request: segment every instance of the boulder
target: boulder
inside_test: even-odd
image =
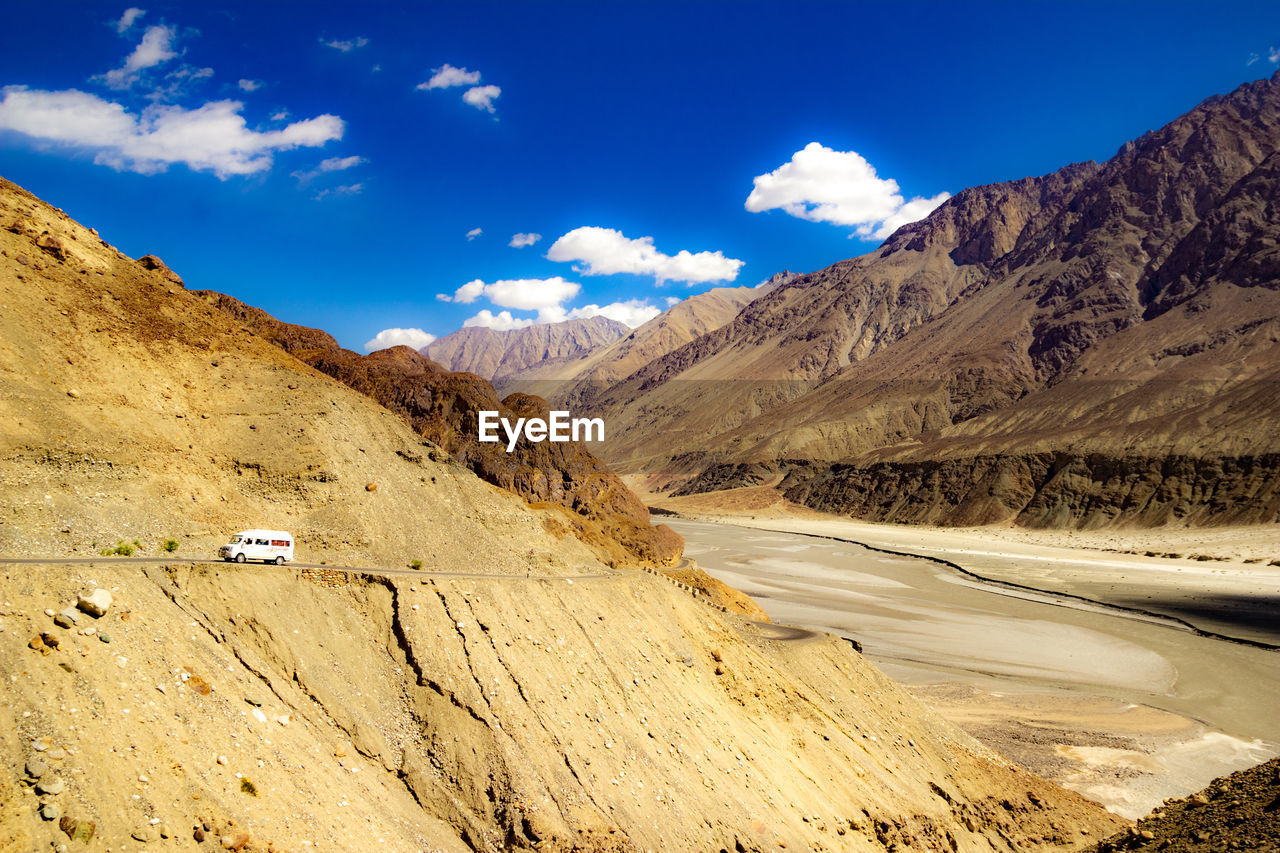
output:
[[[78,609],[95,617],[102,617],[111,606],[113,599],[109,591],[99,588],[88,594],[79,596],[76,606]]]
[[[52,235],[44,234],[36,240],[36,246],[57,260],[66,260],[67,255],[61,241]]]

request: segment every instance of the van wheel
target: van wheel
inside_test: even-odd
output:
[[[285,558],[282,556],[277,556],[274,561],[276,565],[283,565],[285,562]]]
[[[245,563],[245,557],[243,553],[239,553],[234,558],[235,562],[240,563]]]

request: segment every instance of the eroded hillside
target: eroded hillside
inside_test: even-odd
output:
[[[925,849],[974,851],[1077,847],[1123,823],[1100,808],[1008,764],[924,709],[841,640],[763,626],[726,613],[654,574],[613,571],[546,513],[476,477],[371,399],[306,365],[179,285],[158,262],[136,263],[30,195],[6,184],[0,267],[1,550],[9,554],[88,555],[92,563],[5,563],[0,581],[0,850],[27,851],[92,838],[92,849],[416,850],[482,849],[606,850]],[[205,553],[228,532],[251,524],[292,529],[303,560],[373,563],[381,574],[101,559],[99,549],[136,538],[150,555],[166,535],[178,538],[180,553]],[[112,593],[103,616],[59,614],[93,588]],[[425,571],[385,572],[417,557]]]
[[[495,383],[538,364],[544,369],[579,362],[630,333],[626,324],[598,315],[591,317],[500,331],[477,326],[463,328],[429,344],[421,352],[450,370],[474,373]]]
[[[479,442],[479,412],[494,411],[514,422],[518,417],[549,417],[549,406],[539,398],[515,393],[500,401],[490,383],[467,372],[449,372],[409,347],[393,347],[363,356],[340,347],[332,337],[322,331],[285,323],[232,297],[214,292],[197,292],[197,296],[303,362],[379,402],[389,410],[405,417],[414,429],[485,480],[519,495],[529,502],[563,510],[558,523],[614,561],[668,566],[679,558],[684,543],[669,527],[651,525],[647,508],[582,442],[538,443],[521,440],[509,453],[504,444]]]
[[[1210,99],[1167,126],[1126,145],[1109,162],[1072,165],[1049,175],[962,191],[923,220],[901,228],[875,252],[796,279],[746,306],[732,322],[649,363],[592,401],[614,428],[606,457],[621,470],[657,472],[686,493],[757,483],[781,484],[788,498],[816,507],[881,520],[1095,527],[1113,524],[1264,523],[1280,518],[1280,446],[1273,426],[1280,417],[1280,269],[1277,265],[1277,159],[1280,155],[1280,76]]]

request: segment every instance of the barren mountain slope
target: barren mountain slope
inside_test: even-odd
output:
[[[0,568],[0,851],[43,850],[92,833],[91,849],[392,850],[753,850],[780,849],[882,851],[891,847],[967,851],[1078,847],[1124,823],[1081,799],[1002,761],[931,714],[835,637],[778,642],[778,631],[726,614],[653,574],[610,571],[575,539],[547,532],[549,517],[455,464],[374,401],[312,369],[184,289],[158,261],[134,262],[15,186],[0,185],[0,492],[0,551],[80,555],[135,536],[149,553],[168,534],[184,539],[180,551],[206,551],[229,531],[248,525],[286,527],[299,536],[301,559],[401,565],[413,556],[450,575],[309,573],[274,567],[145,564],[129,559],[72,564],[8,564]],[[95,586],[113,593],[106,614],[61,629],[47,616]]]
[[[679,536],[665,526],[651,526],[646,506],[580,442],[520,442],[508,453],[504,443],[483,443],[478,440],[479,411],[496,411],[513,421],[519,417],[548,417],[546,402],[528,395],[510,395],[501,402],[490,383],[468,372],[449,373],[426,357],[407,347],[394,347],[363,356],[340,347],[332,337],[321,331],[281,322],[265,312],[223,294],[207,291],[196,294],[303,362],[361,392],[408,419],[414,429],[489,482],[520,495],[530,502],[563,508],[562,523],[582,539],[600,549],[611,561],[669,565],[679,558],[683,544]]]
[[[299,557],[403,565],[416,558],[429,564],[472,554],[497,568],[524,571],[530,546],[594,562],[590,552],[551,535],[518,497],[485,484],[372,400],[309,368],[186,291],[161,264],[150,270],[7,181],[0,185],[0,457],[1,554],[89,555],[137,537],[150,554],[169,536],[181,542],[182,550],[209,553],[231,533],[247,527],[287,528],[299,538]],[[512,525],[532,542],[507,545]]]
[[[596,393],[637,371],[650,362],[731,321],[745,305],[794,277],[791,273],[783,272],[757,287],[715,288],[683,300],[608,346],[567,362],[553,360],[531,366],[504,379],[501,385],[504,389],[521,390],[576,408]]]
[[[693,479],[686,492],[762,481],[790,472],[788,497],[816,507],[883,519],[965,523],[1009,520],[1050,525],[1274,520],[1280,510],[1280,440],[1272,426],[1280,419],[1280,215],[1280,77],[1208,101],[1166,127],[1127,145],[1108,163],[1072,166],[1050,176],[964,191],[922,221],[900,229],[876,252],[799,279],[747,307],[734,322],[652,363],[595,401],[613,430],[607,457],[625,470],[643,467]]]
[[[606,347],[630,332],[626,325],[602,316],[586,318],[501,331],[480,327],[463,328],[433,342],[423,349],[423,353],[449,370],[470,372],[492,381],[502,379],[538,364],[557,365],[574,362]]]
[[[1171,853],[1214,853],[1223,849],[1270,852],[1280,849],[1280,821],[1276,818],[1280,807],[1280,758],[1217,779],[1205,789],[1189,797],[1168,802],[1125,832],[1108,838],[1091,849],[1092,853],[1117,853],[1121,851],[1159,850]]]

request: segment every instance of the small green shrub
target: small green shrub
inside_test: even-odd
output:
[[[179,548],[179,542],[175,539],[167,539],[163,544],[163,550],[168,553],[173,553]]]
[[[134,545],[121,541],[113,548],[109,548],[103,549],[100,553],[105,556],[111,555],[130,556],[134,553],[135,549]]]
[[[258,791],[256,785],[247,777],[242,777],[240,787],[242,792],[251,796],[258,797]]]
[[[416,570],[421,570],[423,564],[421,560],[417,559],[410,562],[411,569]]]

